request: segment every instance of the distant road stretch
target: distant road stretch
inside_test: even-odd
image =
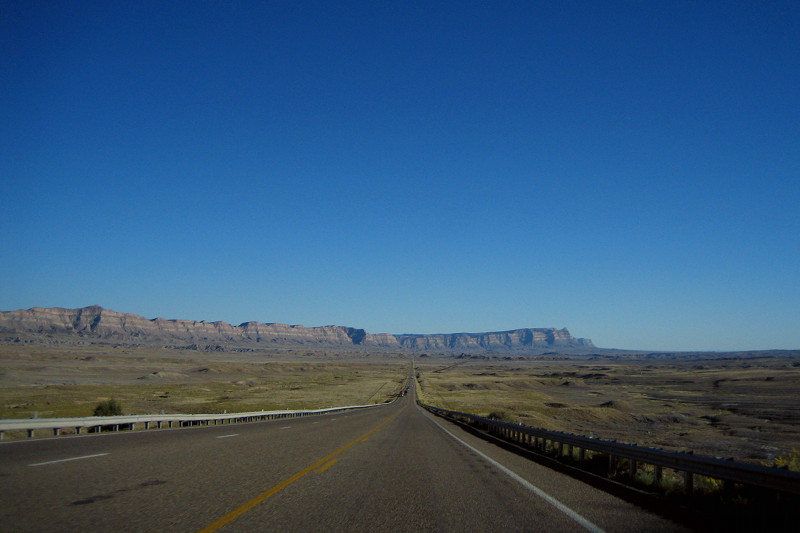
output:
[[[477,531],[679,531],[680,526],[619,499],[494,446],[418,408],[413,391],[391,405],[323,416],[233,425],[126,432],[1,443],[0,452],[0,531],[211,531],[230,532],[275,531]]]

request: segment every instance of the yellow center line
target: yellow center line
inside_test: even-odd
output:
[[[379,430],[385,425],[400,414],[405,408],[388,418],[377,426],[348,444],[314,463],[310,466],[288,478],[280,483],[234,510],[202,529],[197,533],[210,533],[215,531],[235,519],[310,472],[320,467],[341,453],[360,442],[373,433]]]
[[[321,473],[323,472],[335,464],[338,460],[339,459],[333,459],[327,463],[316,470],[317,473]]]

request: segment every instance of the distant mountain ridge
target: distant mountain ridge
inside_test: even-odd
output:
[[[574,338],[566,328],[526,328],[499,332],[436,334],[371,334],[362,329],[339,326],[308,327],[276,323],[246,322],[236,326],[221,321],[213,322],[157,318],[148,319],[138,315],[117,312],[96,305],[77,309],[43,308],[0,312],[0,342],[37,342],[48,343],[96,341],[120,344],[153,345],[204,350],[237,349],[265,349],[271,346],[298,345],[338,348],[359,347],[386,350],[396,350],[483,353],[540,353],[547,350],[582,351],[595,348],[590,339]]]

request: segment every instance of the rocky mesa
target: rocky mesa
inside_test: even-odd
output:
[[[248,350],[267,349],[271,346],[302,345],[307,347],[376,349],[380,350],[482,353],[539,353],[553,350],[574,352],[595,348],[590,339],[574,338],[567,329],[545,328],[527,328],[500,332],[437,334],[371,334],[362,329],[339,326],[308,327],[276,323],[246,322],[236,326],[220,321],[213,322],[156,318],[150,319],[137,315],[112,311],[96,305],[77,309],[43,308],[0,312],[0,343],[59,343],[100,342],[129,345],[148,345],[205,350]]]

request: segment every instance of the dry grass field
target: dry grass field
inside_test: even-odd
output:
[[[633,361],[560,361],[526,360],[495,362],[469,360],[453,366],[453,362],[417,360],[421,401],[449,409],[485,415],[500,410],[507,420],[545,429],[572,433],[676,451],[692,451],[697,454],[760,463],[768,463],[791,456],[794,449],[800,449],[800,359],[763,358],[756,359]]]
[[[429,404],[479,414],[501,412],[506,419],[531,426],[666,449],[761,463],[791,456],[793,449],[800,449],[800,359],[772,358],[638,361],[622,359],[594,360],[459,360],[451,358],[416,358],[421,400]],[[112,398],[120,402],[126,414],[169,413],[211,413],[310,408],[379,403],[394,396],[402,387],[408,371],[409,359],[401,356],[311,352],[292,350],[270,353],[202,352],[88,345],[84,346],[0,345],[0,418],[90,416],[97,403]]]
[[[321,408],[335,406],[380,403],[396,394],[404,384],[408,371],[408,359],[387,356],[374,357],[314,354],[291,351],[273,354],[201,352],[151,349],[116,348],[109,346],[26,346],[0,345],[0,418],[10,418],[91,416],[94,408],[101,401],[113,398],[121,403],[125,414],[180,413],[213,413],[284,409]]]

